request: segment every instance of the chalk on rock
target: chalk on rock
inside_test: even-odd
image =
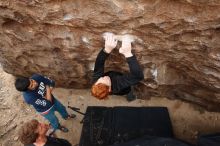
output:
[[[109,35],[116,35],[114,33],[108,32],[104,32],[106,33],[102,33],[104,34],[102,35],[105,40],[106,38],[106,36]]]
[[[128,34],[121,35],[117,35],[111,32],[105,32],[103,35],[104,40],[106,36],[109,35],[115,35],[116,40],[121,41],[123,41],[134,42],[136,38],[135,36]]]
[[[130,43],[135,41],[135,37],[131,35],[127,34],[123,35],[116,35],[116,39],[119,41],[123,41],[130,42]]]
[[[16,136],[16,138],[15,136],[13,140],[16,141],[18,140],[18,136]]]

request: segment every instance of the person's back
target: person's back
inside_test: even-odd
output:
[[[119,90],[119,91],[115,89],[119,89],[118,88],[114,86],[117,86],[118,78],[119,78],[124,75],[122,74],[124,73],[113,71],[109,71],[105,73],[104,72],[104,76],[109,76],[111,80],[111,82],[113,82],[116,84],[112,84],[111,87],[112,91],[111,89],[111,94],[118,95],[123,95],[127,94],[131,91],[131,87],[130,86],[126,88],[122,89]]]

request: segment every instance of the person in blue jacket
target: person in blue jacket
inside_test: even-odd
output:
[[[35,74],[29,78],[25,77],[18,77],[15,82],[15,86],[17,90],[23,92],[23,96],[26,103],[32,105],[38,113],[48,120],[54,130],[54,131],[58,129],[64,132],[68,132],[68,129],[63,126],[60,125],[59,122],[58,118],[56,117],[55,112],[56,111],[61,115],[63,119],[75,118],[77,116],[73,114],[69,115],[66,110],[65,106],[58,100],[53,96],[52,91],[55,85],[55,82],[44,76],[37,74]]]

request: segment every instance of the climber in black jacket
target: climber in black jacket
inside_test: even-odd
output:
[[[109,55],[111,51],[115,48],[117,44],[117,40],[116,40],[114,35],[112,34],[107,34],[105,37],[105,48],[100,51],[96,59],[93,77],[93,83],[94,83],[91,90],[93,96],[97,97],[98,99],[102,99],[106,98],[109,94],[120,95],[127,95],[127,100],[130,101],[134,100],[135,98],[131,89],[131,86],[137,84],[140,80],[144,79],[143,71],[142,71],[136,58],[135,55],[132,54],[131,49],[131,42],[127,39],[126,38],[122,39],[122,46],[119,50],[119,53],[123,54],[125,57],[129,65],[130,73],[124,74],[123,74],[119,72],[111,71],[104,73],[104,67],[105,61]]]

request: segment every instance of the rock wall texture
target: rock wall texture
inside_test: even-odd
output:
[[[220,0],[73,0],[0,0],[0,61],[5,71],[16,76],[20,75],[29,76],[34,73],[40,73],[49,76],[55,80],[58,86],[73,88],[86,88],[90,86],[90,81],[95,59],[98,53],[103,46],[102,34],[105,32],[112,32],[119,35],[129,34],[135,36],[134,51],[144,71],[145,79],[136,87],[137,93],[140,98],[147,98],[151,96],[166,96],[174,99],[178,98],[187,101],[195,103],[212,111],[220,111]],[[128,71],[128,67],[123,56],[119,55],[117,48],[111,55],[106,63],[106,70],[119,70],[124,72]]]

